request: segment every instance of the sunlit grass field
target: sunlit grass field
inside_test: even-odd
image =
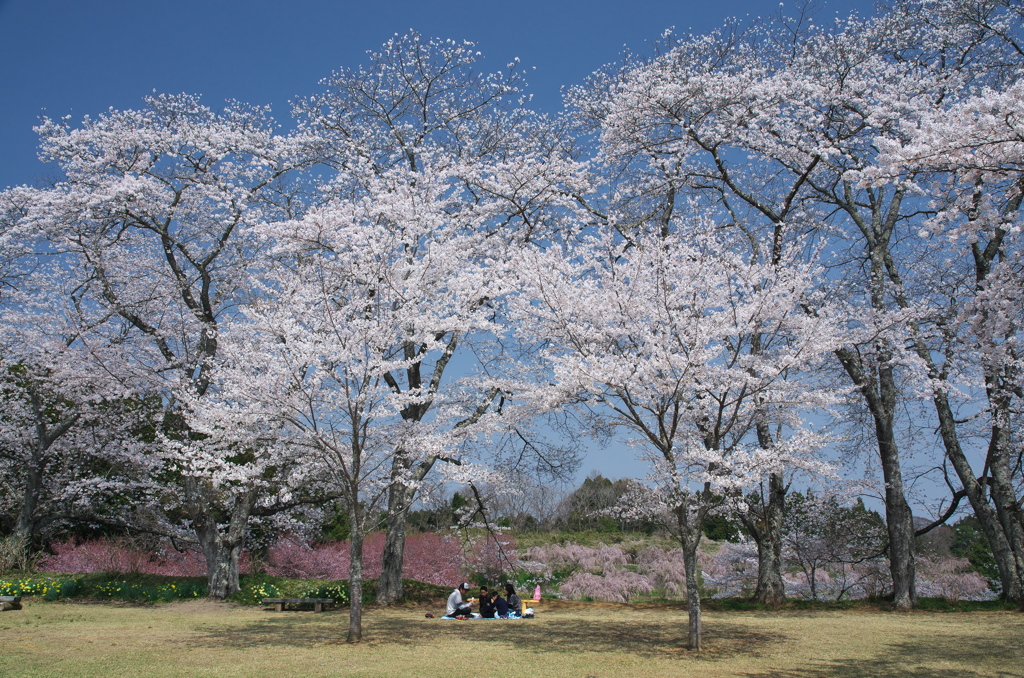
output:
[[[157,604],[38,602],[28,600],[24,610],[0,613],[0,675],[5,677],[152,676],[598,676],[726,676],[814,678],[821,676],[1024,676],[1024,615],[1016,612],[925,612],[898,614],[874,610],[754,612],[705,612],[706,650],[698,655],[683,648],[687,612],[676,605],[618,605],[554,601],[542,603],[535,620],[453,621],[424,618],[430,606],[366,609],[363,644],[346,645],[347,610],[273,612],[268,609],[198,601]]]

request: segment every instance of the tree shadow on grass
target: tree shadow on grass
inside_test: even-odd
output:
[[[628,618],[575,615],[546,615],[542,612],[535,620],[476,620],[458,621],[424,618],[422,610],[411,610],[406,614],[394,611],[370,613],[364,618],[364,644],[371,646],[394,644],[421,645],[427,652],[430,648],[464,646],[475,642],[503,644],[517,653],[616,652],[644,658],[666,658],[691,654],[685,648],[687,628],[685,616],[636,615]],[[202,628],[199,642],[213,646],[241,648],[260,647],[295,648],[344,643],[348,625],[347,611],[339,610],[325,613],[267,613],[266,618],[238,625]],[[754,631],[748,627],[715,620],[704,628],[706,651],[699,655],[705,659],[726,659],[736,655],[755,656],[765,647],[789,641],[784,635]]]
[[[906,676],[926,678],[954,678],[980,676],[1000,678],[1020,678],[1024,673],[1024,652],[1019,639],[1001,638],[986,638],[984,643],[977,643],[971,638],[936,635],[880,646],[873,657],[864,659],[843,658],[817,661],[803,669],[777,670],[741,674],[750,678],[889,678],[893,676]],[[942,663],[954,663],[952,667],[938,665]]]

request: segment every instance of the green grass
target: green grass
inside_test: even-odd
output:
[[[428,612],[439,613],[439,605],[411,604],[387,609],[367,608],[364,619],[364,643],[346,645],[347,611],[277,613],[260,607],[202,601],[156,604],[44,602],[30,599],[23,610],[0,613],[0,675],[11,678],[130,676],[246,677],[251,676],[449,676],[461,673],[475,676],[628,677],[649,678],[673,676],[783,678],[926,676],[940,678],[1019,675],[1024,664],[1024,614],[1004,611],[890,613],[871,607],[847,610],[705,611],[705,651],[697,654],[683,648],[687,614],[680,604],[618,605],[559,601],[541,602],[536,619],[517,621],[450,621],[423,617]]]

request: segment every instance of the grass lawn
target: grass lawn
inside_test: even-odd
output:
[[[439,612],[435,605],[366,610],[362,645],[346,645],[347,610],[275,613],[269,609],[194,601],[149,605],[28,601],[24,610],[0,613],[0,676],[76,677],[83,676],[542,676],[564,677],[731,676],[778,678],[929,676],[1024,676],[1024,615],[1014,612],[922,612],[898,614],[873,610],[756,612],[712,611],[705,612],[706,651],[696,654],[682,648],[687,613],[677,605],[623,605],[545,601],[532,621],[450,621],[424,618],[425,611]]]

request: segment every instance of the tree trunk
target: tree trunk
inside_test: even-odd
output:
[[[402,572],[404,565],[404,548],[406,541],[406,530],[410,490],[402,485],[393,485],[389,495],[385,545],[383,555],[382,570],[376,589],[377,604],[391,604],[401,599],[403,592]]]
[[[349,508],[351,530],[350,535],[350,604],[349,625],[347,643],[360,643],[362,636],[362,576],[363,554],[363,529],[358,504]]]
[[[702,639],[702,626],[700,592],[698,573],[697,551],[702,533],[699,523],[694,530],[692,526],[684,532],[682,541],[687,589],[688,615],[688,646],[691,650],[700,651]]]
[[[48,426],[46,405],[38,392],[30,387],[29,391],[35,427],[35,435],[26,472],[26,477],[22,500],[14,533],[22,539],[26,549],[32,548],[32,542],[39,530],[40,522],[38,511],[43,492],[43,481],[46,471],[46,457],[49,447],[79,421],[80,414],[73,414],[53,426]]]
[[[197,535],[206,560],[208,583],[208,595],[211,599],[222,600],[240,590],[239,575],[239,560],[242,548],[242,542],[220,534],[215,524],[210,522],[202,529],[197,529]]]
[[[36,534],[36,513],[40,496],[42,491],[43,463],[44,451],[41,447],[41,441],[37,441],[32,447],[30,460],[27,466],[25,484],[15,532],[27,548]]]
[[[1009,460],[1009,452],[1012,448],[1010,428],[1009,398],[998,395],[989,399],[992,404],[994,422],[987,458],[991,476],[991,494],[997,519],[1009,546],[1009,557],[1006,565],[1011,578],[1009,591],[1004,591],[1004,595],[1015,602],[1024,605],[1024,597],[1021,590],[1024,585],[1021,580],[1024,573],[1024,512],[1014,490],[1013,473]]]
[[[892,429],[892,419],[884,420],[875,419],[885,488],[886,520],[887,524],[890,571],[893,583],[894,609],[906,612],[916,606],[916,566],[914,549],[915,535],[912,512],[906,501],[898,452]]]
[[[898,394],[893,357],[895,352],[889,339],[883,336],[875,339],[872,344],[873,360],[865,361],[859,350],[850,348],[839,349],[836,354],[864,399],[873,418],[885,485],[885,498],[890,568],[893,584],[895,609],[905,611],[916,606],[916,595],[913,516],[905,496],[894,424]],[[863,235],[869,269],[867,283],[871,310],[882,315],[890,309],[890,295],[895,293],[898,297],[901,284],[891,257],[890,243],[901,213],[900,208],[905,192],[903,188],[895,188],[887,206],[881,192],[873,196],[866,216],[855,200],[853,184],[844,179],[841,183],[842,191],[833,193],[834,202],[848,213]]]
[[[936,389],[933,398],[946,457],[954,469],[986,537],[1000,573],[1001,597],[1024,606],[1024,528],[1024,523],[1018,518],[1015,528],[1012,520],[1006,520],[1019,505],[1011,482],[1007,483],[1006,463],[1010,442],[1003,422],[1009,422],[1009,397],[1001,386],[1006,376],[1006,364],[985,365],[986,394],[989,401],[992,423],[986,466],[993,475],[989,481],[977,477],[960,444],[956,421],[946,390]],[[981,290],[991,270],[994,259],[1000,254],[1005,231],[997,229],[988,245],[972,244],[977,287]],[[915,341],[916,353],[928,367],[930,379],[944,383],[947,374],[934,362],[933,353],[921,339]],[[1011,208],[1016,211],[1020,199]]]
[[[679,540],[683,553],[686,578],[688,613],[688,646],[691,650],[700,651],[702,639],[702,625],[699,574],[699,568],[697,556],[698,548],[702,535],[703,522],[708,512],[708,506],[704,504],[702,499],[696,499],[701,505],[691,513],[687,500],[680,504],[673,510],[675,521],[675,535]]]
[[[753,537],[758,549],[758,579],[754,597],[757,602],[768,605],[777,606],[784,604],[786,600],[784,582],[782,576],[782,536],[785,507],[785,495],[787,490],[781,473],[774,473],[769,476],[769,486],[768,497],[762,504],[762,515],[748,513],[740,518]]]
[[[1024,569],[1021,565],[1021,556],[1024,552],[1024,541],[1014,545],[1005,531],[996,510],[989,501],[985,486],[978,479],[961,447],[952,410],[945,392],[938,392],[933,398],[939,421],[939,429],[947,456],[963,486],[967,497],[987,539],[1000,573],[1001,595],[1007,600],[1024,605]],[[997,436],[993,430],[993,440]]]
[[[785,495],[788,489],[781,472],[769,474],[768,496],[764,497],[762,484],[761,515],[749,511],[741,519],[753,536],[758,549],[758,579],[754,597],[757,602],[773,606],[782,605],[786,600],[784,583],[782,577],[782,543],[785,508]],[[758,397],[755,429],[759,445],[766,450],[775,448],[775,441],[770,431],[768,410],[764,405],[763,398]],[[751,339],[751,353],[758,355],[762,354],[762,339],[760,334],[754,334]],[[778,264],[778,258],[773,256],[773,266]],[[777,226],[776,233],[780,232]]]
[[[186,496],[191,504],[193,525],[207,564],[208,595],[211,599],[222,600],[240,590],[239,571],[239,559],[244,546],[250,514],[255,501],[256,491],[253,487],[231,497],[226,518],[226,525],[221,523],[221,512],[217,507],[223,498],[216,497],[217,491],[205,481],[191,478],[186,480]]]
[[[876,346],[878,364],[868,373],[858,352],[851,349],[840,349],[836,353],[847,372],[863,396],[872,415],[885,484],[885,499],[890,567],[894,594],[894,608],[903,611],[912,609],[916,604],[916,595],[914,542],[915,536],[912,512],[906,500],[894,427],[897,390],[893,369],[889,361],[890,353],[883,344]]]

